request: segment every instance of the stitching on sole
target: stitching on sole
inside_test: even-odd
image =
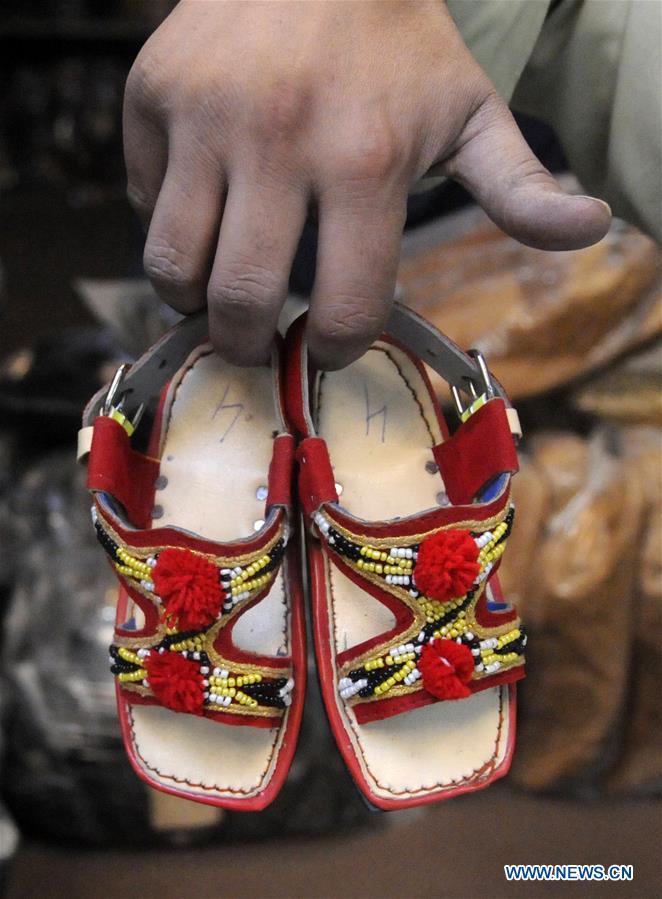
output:
[[[334,684],[334,700],[342,718],[351,729],[360,750],[360,763],[370,775],[377,787],[389,795],[397,797],[405,795],[412,796],[425,795],[474,783],[479,784],[493,773],[497,763],[504,722],[504,689],[500,687],[494,688],[499,690],[499,708],[497,729],[492,754],[480,766],[458,780],[446,782],[440,781],[431,786],[395,790],[380,781],[368,763],[358,724],[350,716],[344,704],[339,704],[336,686],[338,671],[336,662],[338,639],[338,631],[336,621],[333,576],[333,566],[323,551],[326,572],[327,596],[327,610],[334,637],[332,663],[335,677]],[[437,442],[425,413],[424,406],[416,391],[405,375],[390,351],[380,347],[374,347],[368,352],[375,351],[383,353],[393,365],[418,406],[419,412],[429,434],[433,445]],[[317,398],[317,419],[321,416],[323,375],[319,384]]]
[[[282,747],[283,737],[287,727],[287,719],[289,712],[287,713],[282,726],[277,733],[270,752],[263,769],[260,774],[257,784],[247,789],[233,789],[229,787],[222,787],[217,784],[211,785],[192,781],[187,778],[180,778],[164,773],[158,768],[149,764],[140,751],[134,728],[133,708],[128,705],[127,712],[130,722],[133,749],[145,768],[163,780],[170,781],[176,784],[185,784],[193,788],[203,790],[207,792],[216,792],[225,795],[246,795],[251,794],[259,790],[266,775],[276,752],[279,739]],[[223,726],[219,724],[215,726]]]
[[[133,707],[127,703],[126,709],[130,725],[131,737],[133,750],[145,769],[151,772],[159,778],[179,785],[184,784],[194,789],[234,796],[249,795],[259,791],[275,756],[281,750],[288,724],[289,710],[284,714],[281,727],[276,731],[271,749],[256,784],[248,789],[234,789],[217,785],[209,785],[165,773],[155,766],[149,764],[141,752],[134,725]],[[178,379],[168,404],[167,417],[163,422],[160,443],[160,452],[165,444],[179,390],[187,376],[199,361],[213,354],[213,350],[203,349],[182,369],[175,375]],[[286,578],[284,574],[287,563],[285,559],[281,571],[283,591],[282,603],[285,613],[282,618],[282,634],[284,646],[291,652],[291,635],[289,631],[291,612]],[[268,593],[263,600],[267,600]]]
[[[439,781],[431,786],[411,788],[406,787],[401,790],[395,790],[389,786],[382,783],[370,766],[365,755],[365,749],[361,737],[360,726],[352,719],[344,706],[338,703],[336,691],[334,691],[334,698],[337,706],[343,718],[352,730],[362,753],[361,761],[377,786],[385,792],[395,796],[409,795],[413,796],[424,795],[437,791],[480,782],[488,777],[494,770],[498,757],[504,720],[503,710],[504,688],[498,687],[499,693],[499,715],[497,729],[492,754],[481,765],[465,775],[459,780],[445,782]],[[334,611],[335,607],[335,600],[333,590],[333,567],[325,557],[325,565],[327,573],[327,583],[332,600],[330,604],[331,623],[333,624],[334,637],[337,645],[337,631]],[[338,671],[334,657],[332,664],[337,681]],[[432,707],[437,708],[438,704]]]

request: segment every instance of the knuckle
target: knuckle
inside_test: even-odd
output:
[[[502,114],[507,110],[507,106],[491,82],[479,83],[474,87],[473,93],[477,100],[478,108],[494,114]]]
[[[354,136],[350,141],[345,151],[341,156],[341,163],[345,176],[351,180],[362,181],[382,181],[386,179],[399,169],[403,161],[402,147],[391,130],[387,128],[381,128],[370,130]]]
[[[163,103],[168,91],[168,80],[166,76],[167,69],[153,52],[152,52],[147,44],[141,51],[130,69],[125,86],[125,96],[127,104],[146,111],[153,112]]]
[[[302,76],[296,78],[282,79],[264,93],[256,103],[254,125],[257,137],[267,142],[284,137],[290,138],[304,127],[307,120],[310,107],[310,89]]]
[[[217,73],[212,81],[206,75],[193,73],[182,86],[180,93],[180,106],[196,127],[206,138],[218,128],[225,129],[232,118],[233,109],[236,105],[236,99],[228,82],[221,74]]]
[[[522,182],[526,182],[527,187],[536,184],[547,185],[550,181],[550,174],[538,158],[527,150],[522,152],[522,155],[512,161],[511,178],[514,186]]]
[[[350,295],[336,298],[333,304],[327,306],[319,326],[320,333],[325,342],[334,346],[350,343],[369,341],[379,335],[383,326],[383,320],[378,311],[370,308],[370,304],[374,303],[374,299],[358,293],[353,293]]]
[[[147,217],[151,216],[155,205],[155,201],[139,188],[132,184],[128,184],[126,192],[127,199],[132,208],[142,217]]]
[[[510,113],[506,104],[491,83],[481,85],[472,93],[473,99],[472,107],[468,116],[468,122],[483,129],[491,127],[502,122],[504,118],[510,118]]]
[[[208,288],[208,303],[221,308],[225,314],[235,317],[255,317],[266,311],[285,289],[281,281],[269,268],[254,263],[238,264],[227,264],[215,274],[213,281]]]
[[[148,242],[144,254],[144,266],[145,272],[151,281],[156,285],[172,290],[185,292],[199,286],[201,282],[201,271],[189,254],[175,247],[173,242],[166,242],[152,243]]]

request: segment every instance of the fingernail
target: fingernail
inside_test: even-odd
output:
[[[607,202],[599,198],[587,195],[572,195],[574,199],[588,200],[601,205],[607,210],[610,215],[612,214],[611,208]]]

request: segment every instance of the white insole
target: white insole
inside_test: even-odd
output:
[[[272,455],[274,433],[281,430],[274,406],[273,376],[269,368],[239,368],[224,362],[207,347],[198,348],[170,386],[163,417],[160,477],[155,498],[153,526],[172,525],[215,541],[231,541],[252,535],[263,520],[268,470]],[[198,795],[247,797],[263,790],[272,773],[285,727],[270,729],[228,725],[154,706],[131,705],[129,715],[136,756],[152,778]],[[289,654],[287,618],[283,580],[280,574],[267,597],[238,620],[232,640],[241,649],[267,655]]]
[[[379,344],[345,370],[322,374],[318,389],[317,431],[327,442],[337,484],[342,485],[341,505],[355,516],[371,521],[386,520],[422,512],[444,501],[443,486],[435,467],[431,447],[443,439],[426,386],[418,370],[405,353],[387,344]],[[386,798],[405,798],[439,790],[480,776],[478,772],[497,767],[505,753],[508,729],[504,690],[493,687],[461,701],[436,703],[380,721],[358,725],[350,707],[336,697],[366,776],[375,793]],[[337,653],[389,629],[395,620],[390,612],[332,565],[328,565],[329,597]]]

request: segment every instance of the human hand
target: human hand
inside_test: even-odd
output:
[[[314,360],[324,368],[338,368],[358,358],[383,329],[392,300],[409,187],[431,168],[464,184],[500,228],[524,243],[551,250],[582,248],[600,239],[609,228],[610,210],[601,200],[566,195],[527,147],[508,109],[465,46],[447,10],[440,0],[381,2],[225,2],[221,0],[183,0],[147,42],[130,72],[126,90],[124,130],[129,199],[148,228],[144,268],[163,300],[184,314],[208,306],[210,337],[222,356],[241,365],[265,361],[285,296],[292,262],[308,209],[317,209],[320,247],[306,335]]]

